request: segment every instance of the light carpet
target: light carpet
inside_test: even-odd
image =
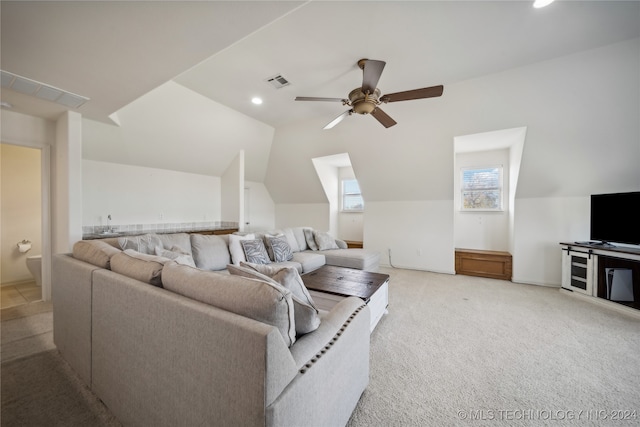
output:
[[[545,425],[639,425],[640,407],[640,319],[564,294],[553,288],[516,284],[506,281],[396,269],[381,269],[391,275],[389,314],[382,319],[371,336],[371,367],[370,382],[349,422],[348,427],[372,426]],[[104,406],[79,381],[54,351],[47,351],[2,364],[2,426],[6,420],[20,421],[20,425],[43,425],[39,421],[56,419],[47,425],[117,425]],[[20,379],[20,372],[39,368],[28,380]]]

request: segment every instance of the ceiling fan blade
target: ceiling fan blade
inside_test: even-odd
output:
[[[362,91],[365,93],[374,93],[384,68],[386,64],[384,61],[374,60],[365,60],[363,67],[363,78]]]
[[[370,114],[376,119],[386,128],[388,128],[398,123],[383,111],[379,108],[375,108]]]
[[[385,103],[418,99],[437,97],[441,96],[443,93],[443,85],[424,88],[389,94],[386,94],[380,97],[380,101]]]
[[[295,98],[296,101],[317,101],[338,102],[344,102],[345,100],[341,98],[334,98],[314,97],[300,97],[300,96]]]
[[[342,121],[344,118],[353,113],[353,110],[347,110],[329,123],[322,129],[327,130],[332,128]]]

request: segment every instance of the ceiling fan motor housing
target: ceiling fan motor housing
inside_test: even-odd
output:
[[[382,95],[380,90],[376,88],[372,94],[365,94],[360,87],[353,90],[349,94],[349,98],[352,107],[355,112],[359,114],[370,114],[379,104],[378,98]]]

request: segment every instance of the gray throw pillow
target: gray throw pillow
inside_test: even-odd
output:
[[[281,234],[276,236],[266,235],[265,239],[267,251],[272,261],[277,262],[282,262],[291,260],[293,256],[292,250],[285,235]]]
[[[317,251],[318,247],[315,240],[314,235],[313,229],[309,228],[305,228],[304,230],[304,234],[307,245],[311,250]]]
[[[241,263],[240,268],[233,271],[229,270],[231,274],[243,275],[250,278],[257,278],[262,280],[266,277],[285,288],[291,291],[293,300],[296,329],[297,335],[305,334],[316,330],[319,326],[321,321],[318,310],[312,298],[302,280],[296,268],[290,267],[280,267],[265,265]]]
[[[318,247],[318,251],[319,250],[339,249],[337,245],[334,238],[328,233],[314,230],[313,232],[315,241]]]
[[[267,264],[271,262],[268,255],[264,244],[262,239],[253,239],[251,240],[241,240],[240,242],[243,248],[247,262],[257,264]]]
[[[197,267],[206,270],[224,270],[231,259],[227,243],[223,238],[217,235],[211,235],[191,234],[191,247],[194,261]]]
[[[118,238],[118,242],[123,251],[124,250],[131,249],[137,252],[153,255],[155,254],[155,248],[158,246],[163,246],[162,242],[157,234],[146,234],[145,235],[135,236],[127,236]]]

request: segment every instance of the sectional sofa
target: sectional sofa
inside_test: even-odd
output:
[[[327,242],[327,235],[300,228],[274,231],[256,236],[209,236],[183,233],[136,236],[77,242],[72,254],[55,254],[53,262],[54,341],[63,358],[124,425],[239,425],[246,426],[345,425],[368,383],[370,310],[359,298],[345,298],[329,312],[318,311],[299,285],[298,275],[330,262],[377,269],[377,255],[362,250],[342,248],[340,242]],[[238,241],[245,240],[245,258],[254,254],[252,244],[273,238],[268,257],[283,260],[268,262],[272,271],[287,272],[288,283],[278,282],[283,276],[254,273],[236,254]],[[305,233],[319,246],[310,250]]]

